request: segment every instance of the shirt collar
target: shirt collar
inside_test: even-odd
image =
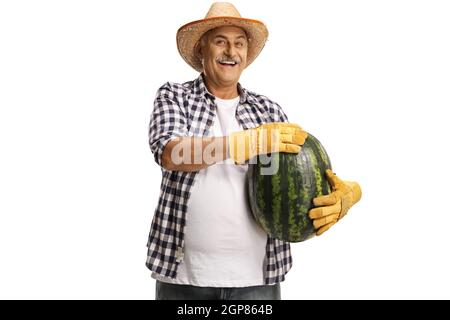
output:
[[[198,92],[199,94],[212,99],[213,100],[215,99],[214,95],[209,92],[204,82],[203,77],[203,73],[201,73],[198,78],[194,81],[195,92]],[[246,102],[253,104],[257,103],[254,98],[249,93],[246,89],[242,87],[240,83],[237,84],[239,95],[240,93],[240,104],[244,104]]]

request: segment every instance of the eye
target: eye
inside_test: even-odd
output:
[[[222,45],[226,44],[224,43],[226,42],[222,39],[218,39],[217,41],[216,39],[216,44],[221,46]]]
[[[236,47],[241,48],[245,45],[244,44],[243,42],[237,42],[236,45]]]

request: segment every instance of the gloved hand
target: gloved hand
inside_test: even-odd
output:
[[[234,160],[237,163],[243,163],[247,160],[259,154],[265,154],[273,152],[280,152],[297,153],[301,150],[300,146],[304,144],[307,134],[300,126],[290,123],[276,122],[272,123],[264,124],[256,128],[246,130],[233,133],[229,136],[229,148],[230,158]]]
[[[326,231],[339,220],[346,215],[346,214],[351,207],[361,199],[361,190],[359,184],[355,182],[344,181],[337,177],[329,168],[326,172],[327,178],[333,191],[328,195],[318,197],[313,199],[313,202],[316,207],[309,211],[309,217],[313,220],[313,224],[316,229],[316,235],[320,235]]]

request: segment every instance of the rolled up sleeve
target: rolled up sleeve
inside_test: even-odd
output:
[[[285,113],[281,107],[278,103],[274,103],[275,107],[275,112],[276,122],[289,122],[287,115]]]
[[[171,140],[178,137],[187,136],[186,117],[176,98],[175,93],[170,83],[165,83],[158,91],[154,103],[154,109],[150,117],[149,130],[149,135],[148,133],[150,149],[154,155],[156,163],[162,167],[162,154],[167,143]]]

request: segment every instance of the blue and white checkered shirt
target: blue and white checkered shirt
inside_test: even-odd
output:
[[[197,172],[167,171],[161,165],[161,158],[165,145],[171,140],[177,137],[190,136],[210,136],[215,116],[216,107],[213,95],[207,91],[201,74],[196,80],[180,84],[168,82],[159,89],[156,96],[149,126],[149,143],[156,162],[161,166],[162,174],[162,179],[158,204],[155,211],[147,244],[148,250],[146,265],[151,271],[164,276],[175,278],[177,273],[177,267],[183,258],[184,238],[184,230],[186,223],[186,212],[191,188],[194,184]],[[249,91],[238,85],[240,96],[240,101],[236,111],[236,117],[239,123],[246,129],[253,128],[265,123],[278,122],[288,122],[287,118],[280,106],[266,97]],[[289,243],[268,236],[266,248],[266,257],[265,284],[273,284],[283,281],[292,264],[291,252]]]

